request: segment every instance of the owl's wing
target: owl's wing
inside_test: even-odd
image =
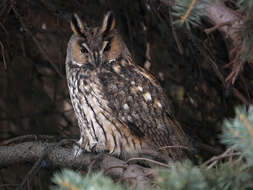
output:
[[[141,137],[147,136],[159,147],[171,145],[180,145],[186,144],[184,133],[171,112],[167,98],[159,84],[152,75],[140,67],[135,65],[131,64],[131,60],[127,62],[123,58],[121,60],[109,63],[100,70],[99,79],[103,87],[104,96],[109,103],[110,108],[117,119],[125,123],[129,127],[131,132],[135,135]]]

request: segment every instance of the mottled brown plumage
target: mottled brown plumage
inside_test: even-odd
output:
[[[81,147],[87,151],[95,151],[99,152],[104,151],[121,156],[124,158],[143,155],[158,156],[163,155],[174,160],[185,157],[185,151],[180,146],[188,146],[188,141],[183,131],[171,112],[169,106],[167,98],[159,84],[150,73],[135,64],[125,44],[120,37],[115,28],[115,20],[110,12],[105,15],[101,26],[94,28],[87,28],[76,14],[74,17],[71,26],[74,33],[71,38],[68,44],[66,64],[66,68],[67,78],[71,100],[78,120],[81,136],[79,143]],[[175,146],[171,148],[161,149],[166,146]]]

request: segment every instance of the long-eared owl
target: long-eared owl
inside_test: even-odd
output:
[[[68,85],[71,99],[78,122],[81,137],[78,142],[81,148],[86,151],[107,152],[126,158],[143,155],[164,155],[169,159],[176,160],[185,157],[186,153],[183,148],[188,146],[188,140],[181,127],[174,117],[169,107],[168,99],[159,84],[152,75],[135,63],[131,54],[115,28],[115,20],[112,13],[108,12],[104,17],[101,26],[89,28],[75,13],[71,23],[73,34],[68,43],[66,62],[66,72]]]

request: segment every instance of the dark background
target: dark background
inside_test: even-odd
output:
[[[210,59],[215,62],[225,75],[231,71],[223,67],[228,61],[226,45],[221,35],[217,31],[207,35],[202,31],[212,25],[204,21],[202,28],[194,28],[190,31],[183,27],[179,28],[171,25],[172,20],[170,7],[157,1],[139,0],[134,1],[120,0],[75,0],[71,1],[65,0],[29,0],[19,1],[1,0],[0,6],[0,142],[19,136],[32,134],[37,135],[47,135],[42,138],[52,137],[57,141],[62,138],[79,139],[79,132],[69,97],[65,76],[65,59],[67,42],[71,35],[71,31],[69,22],[73,12],[77,13],[90,25],[97,25],[101,24],[103,16],[108,10],[112,10],[116,16],[117,27],[124,39],[138,64],[144,66],[148,59],[151,63],[150,70],[160,81],[170,100],[176,117],[192,140],[196,147],[196,157],[198,161],[205,160],[222,151],[224,147],[219,142],[222,121],[226,118],[234,117],[234,107],[241,104],[247,104],[251,101],[252,95],[251,70],[246,65],[244,70],[233,86],[229,85],[225,87],[220,81],[211,64]],[[0,184],[11,184],[3,189],[14,189],[15,185],[21,182],[24,176],[32,166],[31,162],[26,164],[11,166],[4,168],[0,168]],[[45,189],[50,183],[50,175],[58,169],[47,167],[40,170],[33,179],[28,182],[27,188]],[[150,44],[150,58],[146,53],[147,44]],[[182,52],[179,51],[178,44],[182,45]],[[176,36],[180,42],[174,41]]]

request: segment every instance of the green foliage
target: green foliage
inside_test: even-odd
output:
[[[183,0],[185,1],[179,0],[175,0],[175,2],[172,8],[172,15],[177,19],[175,22],[175,24],[181,25],[185,25],[190,31],[191,27],[192,26],[196,26],[194,27],[201,26],[201,18],[203,15],[208,2],[207,0],[200,0],[202,1],[195,0],[197,1],[191,0]]]
[[[207,169],[209,168],[201,166],[193,166],[189,161],[185,161],[187,162],[173,164],[171,170],[158,170],[159,177],[155,179],[155,183],[158,184],[159,188],[163,190],[170,189],[182,190],[209,189],[235,190],[240,189],[249,189],[253,187],[253,184],[249,181],[252,181],[252,175],[245,169],[245,165],[241,162],[227,163],[217,165],[216,168]]]
[[[232,120],[226,120],[223,125],[223,129],[222,142],[226,144],[231,147],[233,147],[241,152],[243,157],[247,160],[247,165],[249,166],[253,166],[253,114],[253,106],[250,106],[248,113],[245,108],[240,108],[236,109],[236,118]]]
[[[236,154],[233,158],[226,154],[223,159],[219,158],[208,165],[194,166],[189,160],[182,163],[169,163],[170,169],[156,169],[157,176],[154,180],[154,184],[156,184],[156,189],[163,190],[169,189],[182,190],[187,190],[210,189],[217,190],[221,189],[226,190],[249,189],[253,189],[253,112],[253,106],[250,106],[248,111],[244,108],[240,108],[236,109],[236,117],[233,119],[224,121],[223,126],[223,133],[221,137],[222,142],[227,145],[231,153],[240,153],[240,155]],[[106,177],[99,173],[89,176],[84,177],[79,174],[69,170],[65,170],[60,174],[56,174],[53,180],[58,186],[52,188],[55,190],[79,190],[83,189],[88,190],[97,190],[101,189],[105,190],[109,189],[116,190],[122,190],[127,188],[114,183],[110,178]],[[226,156],[230,157],[230,161],[226,161]],[[213,162],[215,167],[211,167]]]
[[[241,162],[235,162],[231,163],[226,163],[220,164],[214,168],[210,169],[202,168],[202,173],[205,177],[206,182],[208,183],[208,188],[206,189],[216,189],[229,190],[246,189],[251,187],[252,189],[253,185],[250,181],[252,180],[252,179],[251,175],[247,172],[245,171],[244,173],[244,164]]]
[[[199,189],[201,190],[206,188],[207,184],[205,180],[203,175],[198,167],[194,167],[191,162],[187,161],[183,163],[170,163],[171,167],[169,170],[161,169],[157,171],[157,172],[159,176],[156,180],[155,183],[157,183],[161,189],[171,189],[175,190],[192,189],[198,190]]]
[[[236,117],[233,119],[224,121],[223,128],[223,133],[221,137],[222,142],[226,144],[233,154],[233,152],[237,151],[241,153],[241,155],[236,157],[229,162],[225,160],[225,161],[218,164],[214,167],[200,166],[194,166],[188,161],[182,163],[170,164],[171,168],[168,170],[158,170],[159,177],[155,179],[157,184],[163,189],[221,189],[226,190],[249,189],[253,189],[253,169],[252,165],[253,161],[253,106],[251,106],[247,112],[245,108],[240,108],[236,109]]]
[[[58,185],[51,188],[54,190],[113,190],[121,190],[126,189],[122,186],[117,185],[109,178],[104,176],[100,173],[93,174],[92,176],[85,176],[85,177],[76,172],[69,170],[64,170],[59,174],[55,174],[54,179],[53,177],[53,182],[57,184]]]

